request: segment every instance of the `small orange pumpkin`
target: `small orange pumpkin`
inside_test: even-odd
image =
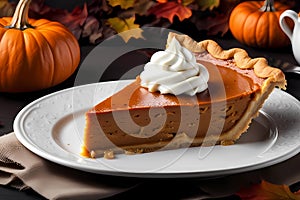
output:
[[[279,18],[282,12],[290,8],[282,3],[276,2],[274,4],[274,0],[266,0],[264,1],[246,1],[239,4],[235,7],[231,13],[229,21],[229,28],[232,34],[238,41],[242,43],[253,47],[268,48],[277,48],[286,46],[290,44],[288,37],[284,34],[280,27],[279,22]]]
[[[28,12],[31,0],[20,0],[17,6],[13,17],[6,17],[0,18],[0,92],[26,92],[40,90],[54,86],[62,82],[73,74],[80,62],[80,50],[78,42],[71,32],[64,26],[58,22],[54,22],[44,19],[28,19]]]

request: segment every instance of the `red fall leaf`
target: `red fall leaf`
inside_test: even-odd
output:
[[[30,17],[35,18],[44,18],[53,21],[57,21],[61,23],[67,27],[74,35],[77,39],[79,39],[81,35],[82,31],[82,28],[88,16],[88,12],[86,3],[83,7],[78,6],[76,7],[70,12],[67,10],[63,9],[53,8],[45,4],[43,0],[36,0],[31,3],[30,10]]]
[[[158,18],[166,18],[172,23],[175,16],[177,16],[181,22],[182,21],[190,17],[191,17],[192,13],[191,9],[185,6],[178,2],[172,1],[171,2],[161,3],[159,3],[151,8],[150,10],[149,8],[149,14],[153,14],[154,15]]]

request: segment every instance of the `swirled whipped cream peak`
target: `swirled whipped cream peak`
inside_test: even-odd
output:
[[[141,86],[147,88],[150,92],[154,92],[158,91],[162,94],[166,94],[168,93],[176,95],[185,94],[190,95],[194,95],[207,89],[208,85],[209,74],[206,68],[202,65],[196,62],[196,59],[193,53],[186,48],[182,46],[174,37],[167,48],[163,51],[159,51],[153,54],[149,62],[144,66],[144,70],[140,75],[141,82]]]

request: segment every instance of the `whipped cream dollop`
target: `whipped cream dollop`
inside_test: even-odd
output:
[[[207,89],[208,85],[209,74],[206,68],[201,64],[197,63],[194,54],[186,48],[180,45],[174,36],[168,47],[163,51],[159,51],[153,54],[150,60],[144,67],[144,71],[140,74],[141,84],[142,87],[146,87],[151,92],[160,91],[161,94],[165,94],[170,93],[175,95],[184,94],[190,95],[194,95]]]

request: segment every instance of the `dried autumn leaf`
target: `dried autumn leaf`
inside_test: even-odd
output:
[[[88,16],[87,6],[88,5],[84,4],[83,8],[77,7],[75,7],[71,13],[70,13],[66,11],[65,10],[58,13],[56,13],[50,17],[50,19],[55,21],[59,21],[67,27],[75,36],[78,40],[80,38],[82,31],[82,27],[84,24]]]
[[[109,14],[113,11],[113,9],[109,4],[108,6],[108,2],[105,0],[92,0],[88,5],[88,9],[89,15],[98,15],[102,13]]]
[[[154,2],[153,1],[145,0],[137,0],[139,1],[135,2],[135,4],[133,8],[135,13],[142,16],[142,15],[146,15],[148,11],[154,4]]]
[[[160,3],[154,6],[150,9],[149,10],[149,14],[153,14],[158,18],[167,18],[172,24],[175,14],[179,19],[181,21],[182,21],[192,16],[192,12],[191,9],[181,4],[182,3],[171,1],[173,2]]]
[[[207,10],[207,9],[211,10],[220,5],[220,0],[196,0],[196,1],[200,7],[202,11],[203,10]]]
[[[288,199],[293,200],[300,199],[300,194],[298,193],[292,193],[287,185],[279,185],[273,184],[263,180],[260,184],[253,185],[252,187],[243,189],[238,192],[237,195],[241,197],[241,199],[248,200],[252,200],[259,199],[263,200]]]
[[[56,12],[57,9],[51,7],[45,4],[46,3],[42,0],[35,0],[30,3],[30,17],[35,18],[48,18],[44,16],[51,15],[52,12]]]
[[[121,32],[136,28],[139,28],[139,25],[135,24],[134,25],[135,18],[133,17],[127,19],[123,19],[118,17],[113,17],[115,18],[110,18],[108,19],[108,23],[110,24],[113,29],[115,29],[118,33],[122,33]]]
[[[187,6],[194,2],[194,0],[181,0],[182,5]],[[178,0],[178,2],[179,2],[179,1]]]
[[[14,7],[6,0],[0,0],[0,17],[11,16],[12,16],[12,15],[14,11]]]
[[[135,0],[108,0],[109,3],[112,7],[119,6],[123,9],[127,9],[133,7],[135,3]]]
[[[138,39],[139,38],[143,38],[142,33],[143,32],[142,29],[140,29],[138,24],[134,24],[135,18],[135,17],[124,19],[117,17],[113,17],[115,18],[110,18],[109,17],[108,22],[113,29],[118,32],[125,42],[128,42],[130,38],[134,38]]]
[[[214,16],[209,16],[204,18],[202,17],[198,17],[198,15],[196,14],[190,18],[191,22],[195,25],[198,30],[203,30],[207,31],[207,35],[216,35],[220,34],[222,36],[226,33],[227,33],[229,29],[228,24],[228,16],[223,14],[219,14]]]
[[[85,23],[83,27],[82,36],[82,37],[86,37],[98,31],[100,27],[99,21],[96,18],[92,16],[88,16]]]
[[[169,1],[167,0],[157,0],[158,3],[167,3]]]
[[[49,6],[45,5],[43,1],[33,1],[30,8],[30,16],[33,18],[44,18],[53,21],[57,21],[61,23],[67,27],[74,35],[78,40],[81,36],[82,30],[82,26],[83,26],[89,14],[88,11],[86,2],[83,6],[84,7],[76,6],[70,13],[68,10],[64,9],[53,8]]]
[[[5,5],[9,2],[6,0],[0,0],[0,9],[1,9],[5,6],[7,6]]]
[[[84,25],[83,28],[81,36],[83,38],[89,38],[89,42],[92,44],[96,44],[98,40],[102,37],[103,37],[102,30],[100,27],[100,23],[99,22],[96,18],[92,16],[88,16]]]

